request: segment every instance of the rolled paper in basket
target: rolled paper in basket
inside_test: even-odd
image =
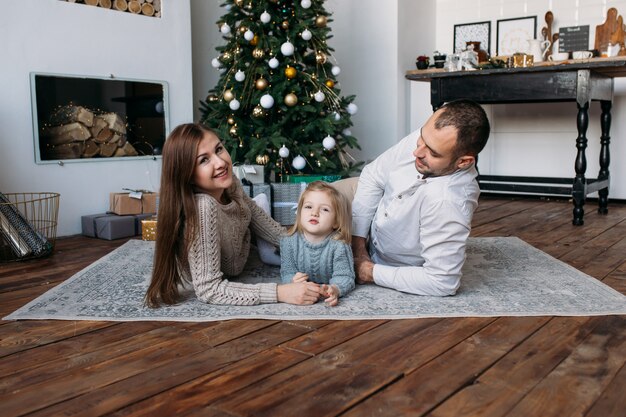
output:
[[[36,256],[42,255],[52,250],[52,244],[43,236],[35,230],[11,202],[4,194],[0,193],[0,231],[7,239],[18,257],[23,257],[32,254]]]

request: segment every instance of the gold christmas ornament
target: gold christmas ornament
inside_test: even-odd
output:
[[[285,70],[285,75],[288,79],[292,79],[296,77],[297,72],[295,68],[290,66],[288,66]]]
[[[243,7],[241,6],[245,3],[244,2],[243,0],[235,0],[234,3],[239,7]]]
[[[253,39],[250,42],[250,43],[252,46],[256,46],[258,43],[259,39],[258,35],[254,35]]]
[[[326,80],[325,84],[327,87],[332,89],[333,88],[335,84],[334,81],[329,79],[330,80]]]
[[[230,51],[226,51],[222,54],[221,59],[221,61],[226,63],[231,61],[233,57],[231,52]]]
[[[243,25],[239,27],[239,31],[242,35],[243,34],[247,31],[247,27]]]
[[[281,23],[281,27],[286,30],[289,28],[289,22],[286,20]]]
[[[290,93],[286,95],[284,99],[284,102],[287,106],[292,107],[296,105],[298,101],[297,97],[294,93]]]
[[[265,165],[269,162],[270,158],[269,155],[265,154],[266,155],[258,155],[256,158],[256,163],[260,165]]]
[[[326,26],[327,24],[327,20],[326,16],[317,16],[315,20],[315,22],[316,26],[321,28]]]
[[[233,125],[235,124],[235,121],[233,117],[231,116],[227,118],[227,120],[228,124]]]
[[[316,62],[319,64],[325,64],[327,61],[327,55],[322,52],[317,52],[315,58],[316,56]]]
[[[207,102],[214,102],[218,101],[218,97],[214,94],[209,94],[206,99]]]
[[[238,129],[236,124],[229,129],[229,134],[233,137],[237,137],[238,133]]]
[[[252,52],[252,56],[257,59],[262,59],[265,55],[265,53],[263,49],[259,48],[255,48]]]
[[[260,118],[264,116],[265,115],[264,112],[263,108],[259,105],[257,105],[252,111],[252,116],[256,118]]]
[[[268,81],[264,78],[262,77],[256,80],[255,86],[257,90],[265,90],[268,86]]]
[[[223,97],[225,101],[229,102],[234,98],[234,94],[233,94],[232,90],[228,89],[224,91]]]

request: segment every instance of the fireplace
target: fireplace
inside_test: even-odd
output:
[[[113,77],[103,78],[35,73],[31,73],[31,86],[36,163],[119,160],[124,159],[153,158],[160,155],[169,128],[167,98],[167,82],[123,79]]]

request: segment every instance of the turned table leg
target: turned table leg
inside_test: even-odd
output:
[[[574,179],[572,193],[574,205],[573,214],[573,225],[583,225],[584,208],[583,207],[586,196],[586,180],[585,175],[587,164],[585,153],[588,141],[586,135],[589,117],[588,118],[589,101],[586,101],[583,105],[577,104],[578,108],[577,124],[578,136],[576,140],[577,155],[575,161],[575,169],[576,175]]]
[[[609,148],[610,142],[611,110],[612,102],[603,100],[601,103],[602,114],[601,115],[601,147],[599,159],[600,169],[597,181],[608,180],[610,175],[609,171],[610,159],[610,152]],[[598,212],[601,214],[608,214],[608,197],[609,187],[607,183],[607,187],[599,190],[599,203]]]

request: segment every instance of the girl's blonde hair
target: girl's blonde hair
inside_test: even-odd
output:
[[[300,222],[300,217],[305,198],[307,193],[313,191],[319,191],[327,193],[331,200],[332,207],[336,214],[336,220],[338,227],[333,238],[344,242],[349,245],[351,244],[351,227],[352,223],[351,214],[351,203],[347,198],[331,185],[323,181],[315,181],[308,184],[299,199],[296,216],[296,223],[288,230],[288,235],[292,235],[295,233],[304,233]]]

